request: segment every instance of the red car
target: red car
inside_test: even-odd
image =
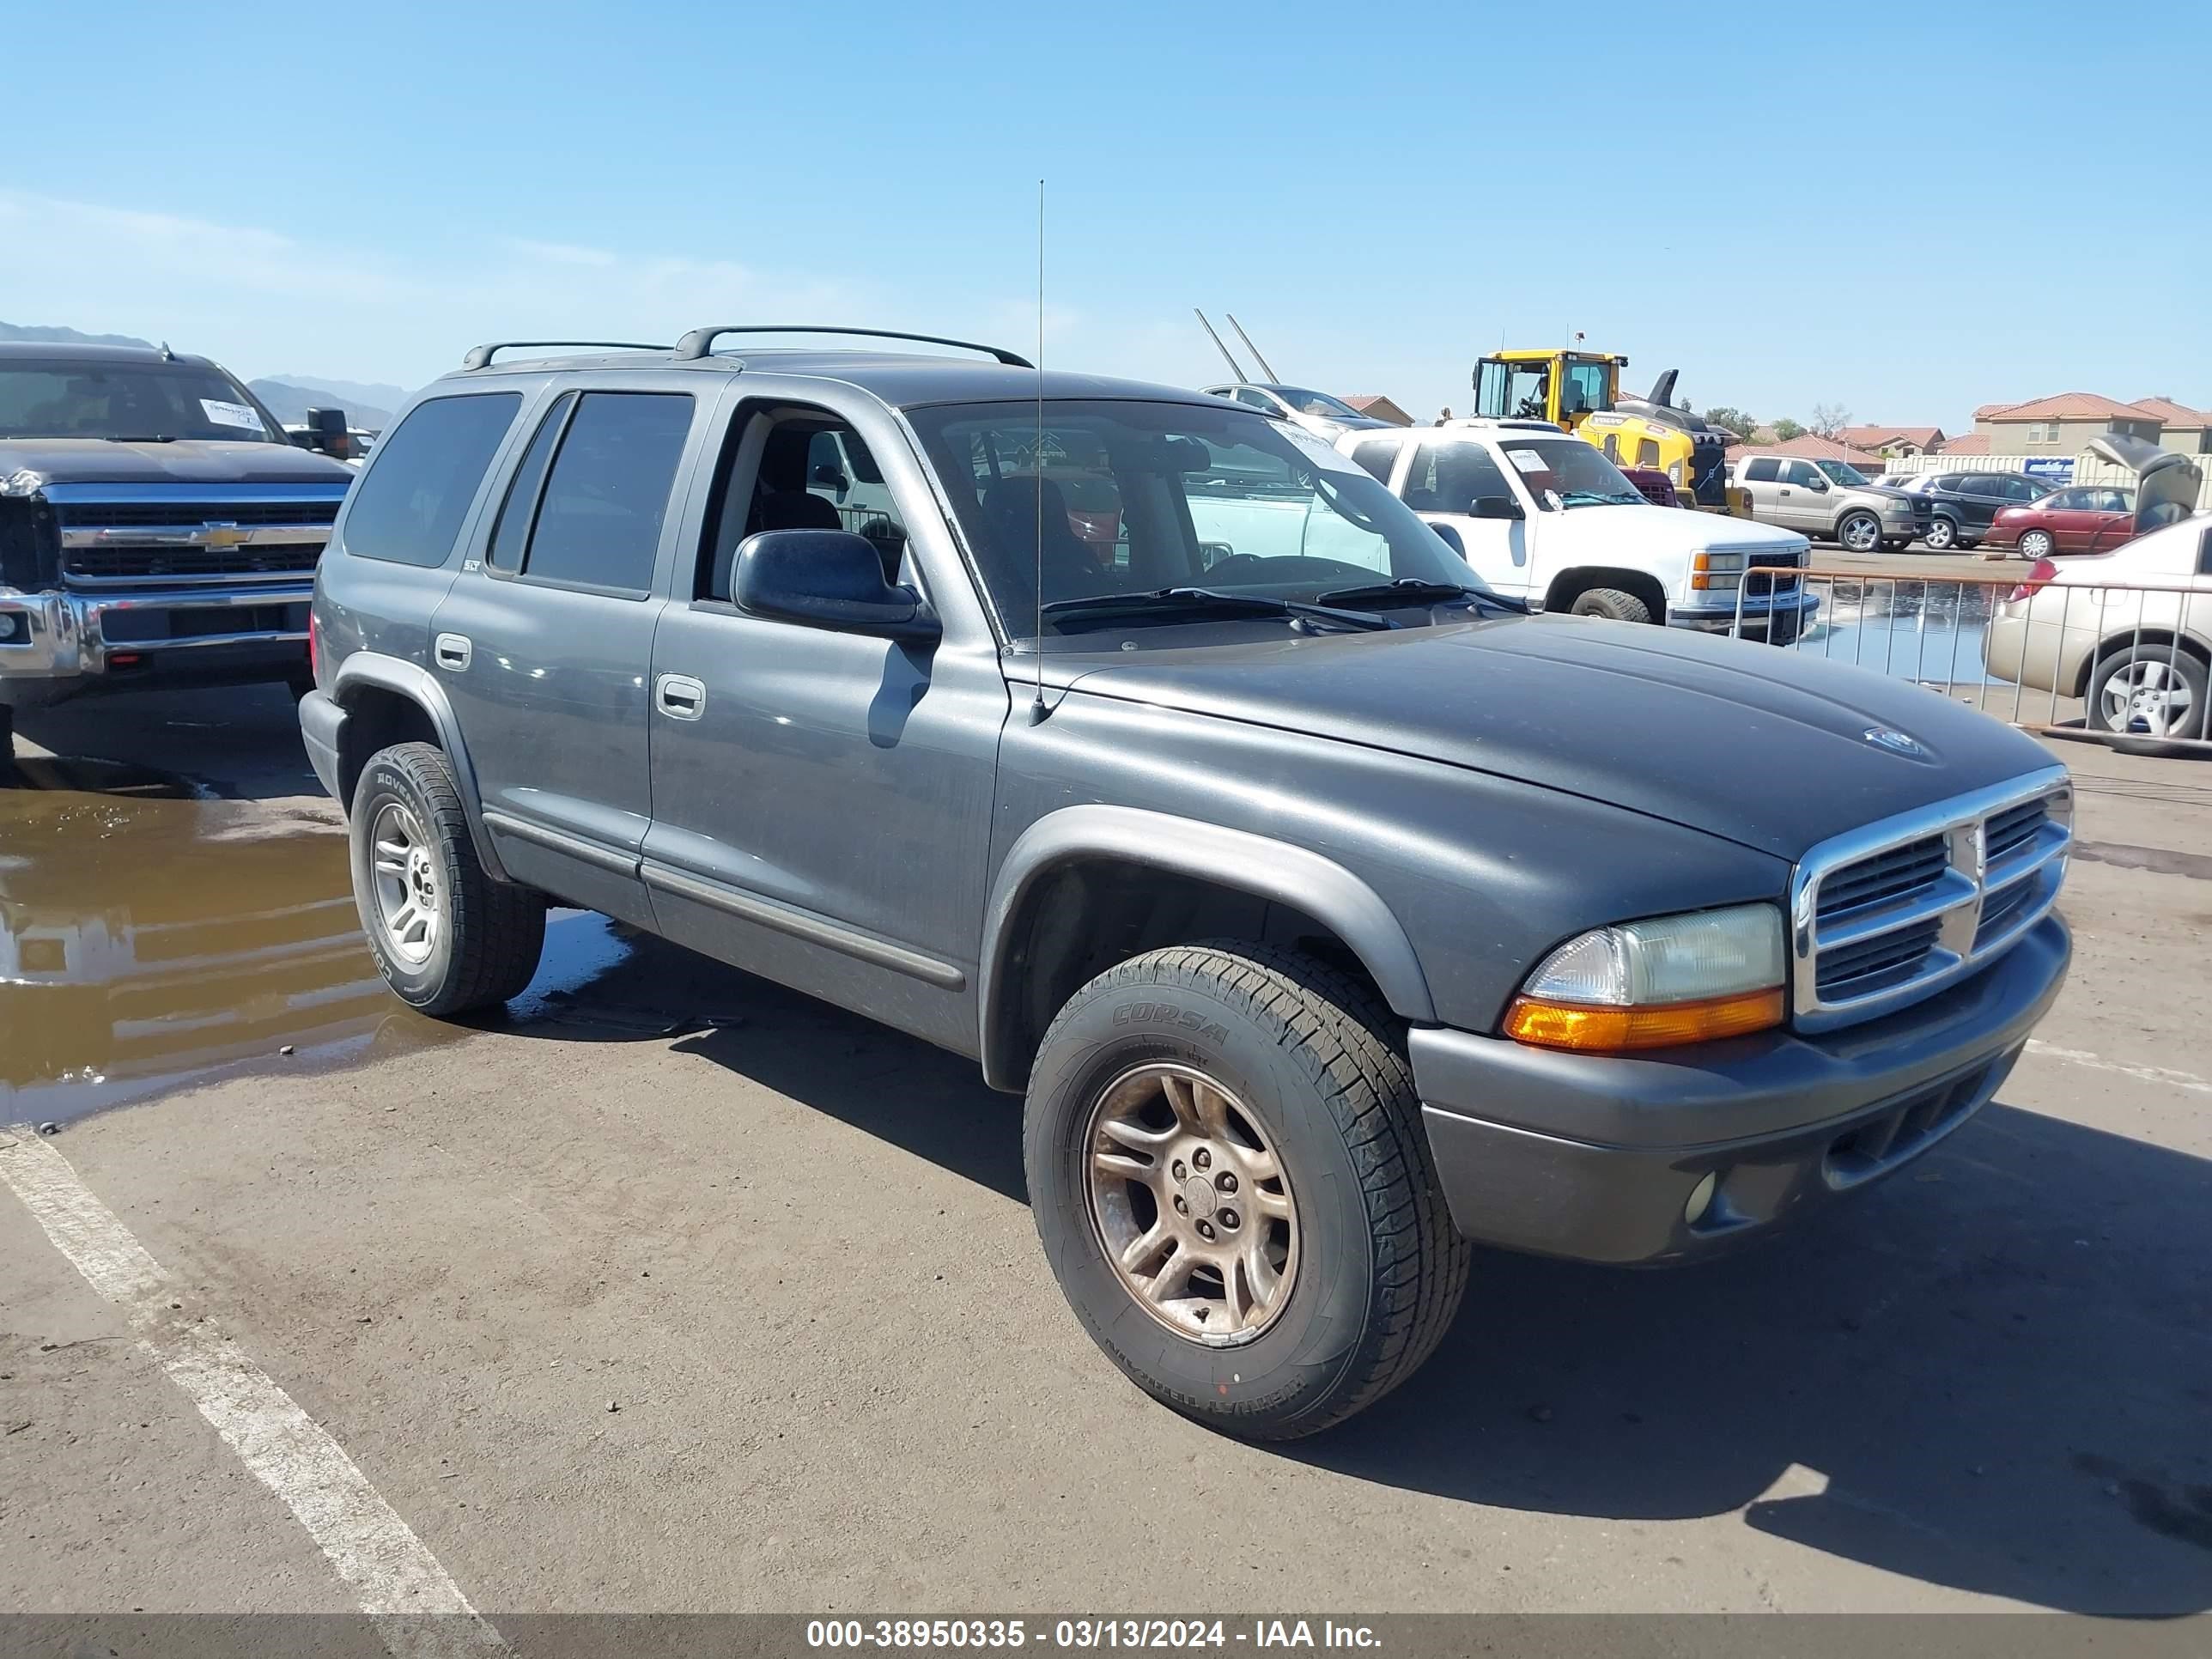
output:
[[[2105,553],[2132,538],[2136,507],[2132,489],[2106,486],[2075,486],[2058,490],[2033,503],[2005,507],[1996,513],[1985,543],[1990,548],[2017,548],[2023,556],[2039,559],[2054,554]]]

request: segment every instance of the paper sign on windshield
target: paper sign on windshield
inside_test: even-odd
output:
[[[1299,428],[1286,426],[1278,429],[1311,459],[1332,471],[1367,476],[1357,465],[1316,435]]]
[[[212,423],[259,432],[265,431],[264,423],[251,406],[210,398],[200,398],[200,403],[207,420]]]
[[[1540,452],[1524,448],[1509,448],[1506,453],[1517,470],[1524,473],[1543,472],[1549,470],[1548,463]]]

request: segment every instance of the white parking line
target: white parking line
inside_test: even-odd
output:
[[[165,1271],[79,1179],[67,1161],[26,1125],[0,1132],[0,1175],[59,1249],[97,1292],[125,1312],[140,1341],[252,1473],[289,1506],[349,1585],[394,1659],[431,1659],[507,1651],[499,1633],[475,1610],[452,1577],[337,1444],[265,1373],[209,1322],[171,1304],[179,1297]]]
[[[2038,1039],[2030,1039],[2026,1046],[2028,1052],[2064,1062],[2130,1077],[2141,1080],[2195,1092],[2212,1094],[2212,1081],[2185,1071],[2111,1060],[2090,1052],[2055,1046]]]

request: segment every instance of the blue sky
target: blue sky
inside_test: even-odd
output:
[[[1419,416],[1466,405],[1473,359],[1499,344],[1557,344],[1575,331],[1631,358],[1631,381],[1680,365],[1685,394],[1771,417],[1839,403],[1861,420],[1965,426],[1975,404],[2077,389],[2212,405],[2212,230],[2201,91],[2212,12],[2154,0],[2139,38],[2119,33],[2126,13],[2066,6],[1714,9],[1463,4],[968,4],[320,7],[84,6],[41,15],[34,56],[61,72],[13,75],[0,178],[0,319],[165,337],[253,375],[289,372],[417,384],[483,337],[545,333],[664,338],[703,321],[842,320],[1034,343],[1035,180],[1048,179],[1048,352],[1056,363],[1195,385],[1221,374],[1190,308],[1236,312],[1283,376],[1345,393],[1387,392]]]

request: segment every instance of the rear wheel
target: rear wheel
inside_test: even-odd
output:
[[[1593,616],[1638,623],[1649,623],[1654,621],[1652,611],[1646,601],[1632,593],[1612,588],[1595,588],[1580,594],[1570,605],[1570,614],[1579,616]]]
[[[1172,947],[1134,957],[1088,983],[1061,1009],[1041,1045],[1029,1089],[1024,1150],[1033,1212],[1046,1255],[1073,1310],[1101,1349],[1141,1389],[1175,1410],[1230,1433],[1257,1439],[1291,1439],[1319,1431],[1360,1411],[1409,1376],[1443,1338],[1464,1291],[1470,1251],[1454,1231],[1437,1185],[1409,1068],[1384,1014],[1350,978],[1294,952],[1239,942]]]
[[[1838,526],[1838,540],[1846,550],[1863,554],[1875,552],[1881,544],[1880,520],[1872,513],[1853,512],[1845,515]]]
[[[417,742],[393,745],[370,757],[355,789],[349,830],[353,886],[363,927],[380,972],[396,995],[424,1013],[444,1018],[478,1011],[502,1004],[528,985],[542,955],[546,910],[542,894],[492,879],[478,859],[446,754],[432,744]]]
[[[2208,707],[2212,707],[2206,663],[2187,648],[2168,643],[2130,642],[2103,656],[2091,670],[2087,693],[2086,719],[2094,730],[2172,739],[2205,737]]]
[[[1942,552],[1951,550],[1958,539],[1956,524],[1950,519],[1939,515],[1932,520],[1923,538],[1929,550]]]
[[[2055,540],[2050,532],[2040,529],[2032,529],[2023,532],[2019,538],[2018,551],[2025,558],[2038,560],[2050,556],[2055,550]]]

